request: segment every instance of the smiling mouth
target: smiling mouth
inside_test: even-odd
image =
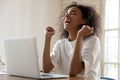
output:
[[[64,22],[67,24],[70,24],[72,22],[68,20]]]

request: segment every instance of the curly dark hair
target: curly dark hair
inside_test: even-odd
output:
[[[61,17],[63,17],[67,10],[72,7],[76,7],[79,8],[82,13],[83,20],[84,18],[86,20],[86,24],[84,25],[89,25],[90,27],[94,27],[94,35],[98,35],[96,36],[100,37],[101,29],[101,19],[99,15],[94,9],[93,7],[89,6],[82,5],[75,3],[74,3],[70,5],[65,8],[61,15]],[[68,38],[69,34],[68,31],[65,30],[62,22],[60,23],[60,27],[61,29],[59,30],[63,30],[61,32],[61,38]]]

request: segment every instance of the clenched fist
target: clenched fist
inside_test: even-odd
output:
[[[87,25],[83,25],[83,26],[78,32],[78,36],[81,35],[82,37],[86,37],[92,34],[93,34],[94,30],[93,32],[94,28]]]
[[[46,33],[46,37],[49,38],[51,38],[55,33],[55,32],[54,28],[53,28],[49,26],[45,29]]]

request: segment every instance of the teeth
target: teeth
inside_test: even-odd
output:
[[[70,20],[66,20],[65,23],[71,23],[71,21]]]
[[[66,21],[65,23],[70,23],[70,21]]]
[[[64,23],[71,23],[71,20],[70,19],[66,19],[65,18]]]

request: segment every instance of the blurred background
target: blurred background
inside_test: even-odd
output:
[[[110,77],[116,79],[116,80],[120,80],[120,36],[120,1],[118,0],[0,0],[0,66],[1,64],[0,69],[4,69],[6,68],[2,66],[6,66],[5,58],[5,54],[2,41],[5,37],[27,36],[31,36],[32,35],[36,36],[38,52],[39,57],[40,65],[42,65],[42,55],[44,43],[44,31],[45,27],[50,26],[54,27],[56,31],[56,33],[54,37],[52,39],[52,43],[51,48],[55,42],[59,39],[59,28],[57,22],[58,24],[59,17],[64,8],[72,2],[74,1],[78,3],[79,4],[89,5],[94,7],[100,15],[102,19],[102,29],[103,33],[101,36],[101,44],[102,50],[101,48],[102,53],[101,62],[101,75],[106,77]]]

